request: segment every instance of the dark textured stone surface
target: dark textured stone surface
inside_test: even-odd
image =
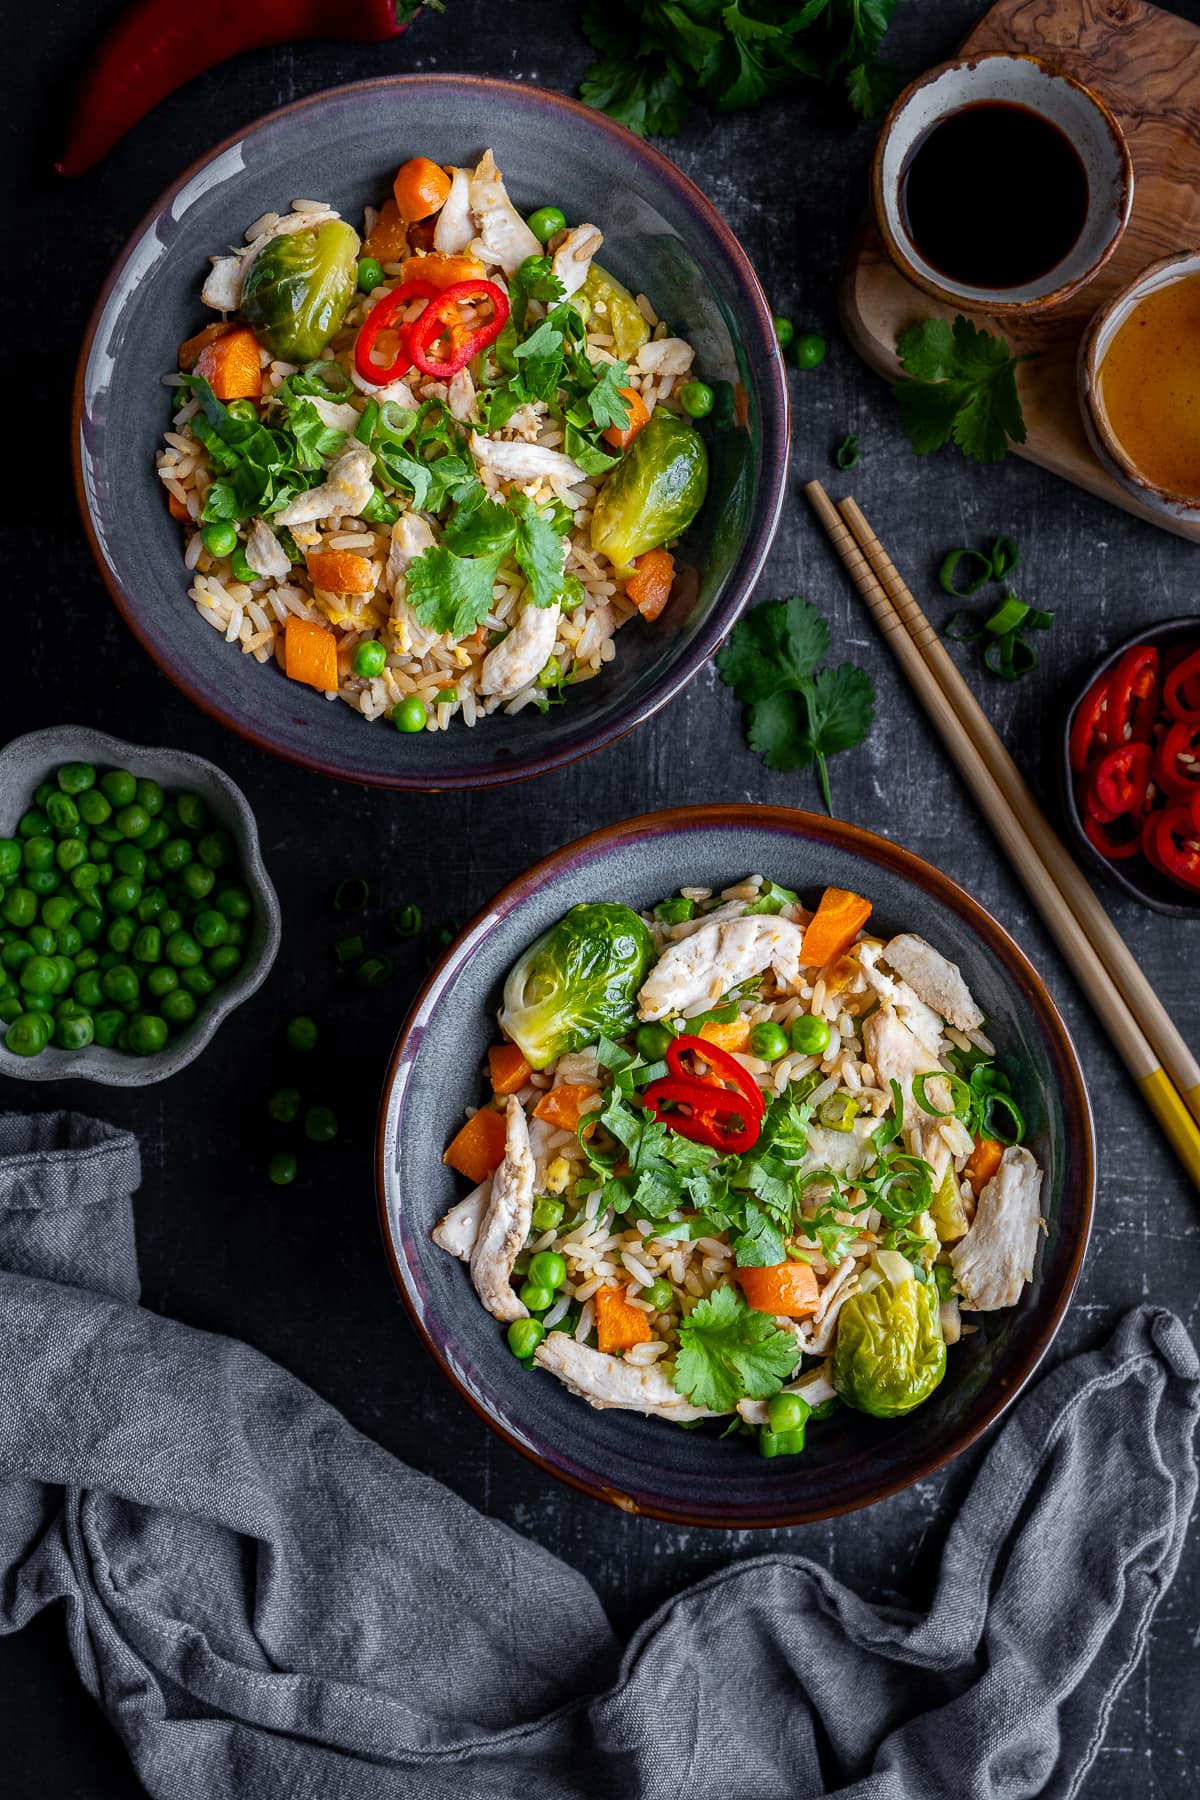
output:
[[[812,804],[810,779],[769,775],[743,745],[737,707],[709,668],[659,720],[601,755],[534,786],[468,798],[398,797],[332,786],[235,743],[179,698],[127,636],[92,569],[69,498],[65,422],[70,364],[87,311],[110,261],[163,184],[217,138],[268,107],[341,79],[408,68],[471,69],[572,88],[587,60],[568,7],[458,0],[391,47],[309,46],[255,54],[205,76],[163,105],[91,176],[64,190],[47,173],[70,82],[117,0],[99,6],[42,8],[36,47],[7,91],[8,249],[9,443],[30,420],[45,455],[12,492],[18,526],[5,568],[9,618],[19,587],[29,595],[29,626],[11,631],[1,679],[6,735],[66,718],[202,752],[228,768],[257,807],[264,851],[284,904],[285,947],[270,980],[187,1073],[139,1095],[74,1084],[39,1096],[93,1110],[142,1133],[146,1178],[137,1203],[146,1303],[190,1322],[241,1336],[294,1369],[378,1440],[585,1569],[623,1631],[679,1586],[730,1559],[786,1543],[872,1596],[926,1604],[945,1528],[979,1456],[864,1514],[783,1534],[709,1534],[629,1519],[560,1488],[499,1443],[453,1396],[408,1329],[378,1245],[371,1168],[375,1099],[393,1034],[422,960],[400,945],[394,982],[365,997],[330,971],[330,887],[350,870],[372,874],[384,903],[415,899],[432,917],[467,916],[532,859],[585,830],[661,804],[718,798]],[[794,376],[794,490],[760,594],[804,591],[828,612],[840,651],[870,667],[880,690],[880,720],[868,747],[833,765],[838,811],[927,855],[985,901],[1040,967],[1075,1033],[1096,1104],[1101,1160],[1099,1218],[1081,1289],[1054,1354],[1099,1341],[1124,1307],[1148,1295],[1176,1308],[1195,1335],[1200,1311],[1200,1229],[1191,1192],[809,517],[798,489],[812,474],[854,492],[935,620],[944,615],[931,575],[945,547],[1011,530],[1022,542],[1022,593],[1058,612],[1036,675],[1010,690],[971,670],[983,702],[1035,786],[1052,789],[1058,722],[1076,683],[1100,648],[1146,622],[1196,610],[1196,550],[1019,462],[980,470],[947,453],[919,463],[900,436],[887,392],[838,339],[833,315],[835,270],[862,202],[872,133],[818,93],[752,114],[694,123],[670,148],[739,231],[778,309],[829,334],[831,354],[820,372]],[[6,1793],[105,1800],[137,1793],[119,1746],[73,1675],[57,1613],[0,1647],[0,1732]],[[1120,1698],[1085,1792],[1088,1800],[1171,1800],[1192,1791],[1200,1739],[1194,1680],[1200,1561],[1192,1551],[1159,1612],[1141,1664]],[[326,1021],[322,1048],[296,1077],[342,1117],[338,1144],[305,1155],[303,1180],[284,1192],[267,1185],[265,1093],[296,1071],[277,1048],[279,1022],[302,1007]],[[1194,1042],[1200,1039],[1200,925],[1163,920],[1105,892],[1115,919]],[[977,11],[966,0],[901,4],[893,52],[910,72],[948,54]],[[849,429],[862,434],[863,463],[847,478],[831,470],[830,447]],[[29,1087],[5,1082],[0,1104],[28,1106]],[[12,7],[11,31],[24,42],[26,14]]]

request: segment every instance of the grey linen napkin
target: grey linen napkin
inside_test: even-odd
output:
[[[60,1599],[80,1676],[109,1716],[149,1793],[167,1800],[443,1800],[679,1800],[772,1800],[833,1794],[867,1800],[1073,1795],[1098,1748],[1113,1698],[1140,1655],[1148,1623],[1176,1568],[1197,1482],[1191,1442],[1200,1400],[1200,1367],[1181,1323],[1147,1306],[1126,1317],[1105,1349],[1062,1365],[1023,1400],[997,1437],[948,1537],[934,1604],[926,1614],[869,1605],[801,1556],[758,1556],[711,1577],[659,1608],[622,1651],[590,1586],[563,1563],[372,1445],[305,1386],[243,1344],[183,1327],[139,1308],[130,1197],[140,1178],[136,1140],[96,1121],[61,1113],[0,1117],[0,1630],[13,1631]]]

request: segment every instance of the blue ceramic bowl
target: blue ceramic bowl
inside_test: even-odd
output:
[[[139,227],[108,280],[85,336],[75,390],[74,452],[80,508],[101,572],[128,626],[167,675],[212,717],[266,749],[328,775],[391,787],[433,789],[484,786],[542,772],[597,749],[647,718],[679,691],[725,637],[753,588],[778,522],[787,469],[787,386],[767,302],[743,250],[707,199],[657,150],[581,103],[526,85],[467,77],[422,75],[363,82],[319,94],[283,108],[221,145],[170,188]],[[176,368],[177,343],[204,322],[198,294],[210,255],[237,241],[253,219],[300,196],[324,198],[353,220],[388,190],[397,162],[416,152],[460,164],[491,145],[515,202],[526,210],[551,200],[574,219],[594,219],[605,233],[604,264],[653,303],[698,348],[698,370],[709,383],[729,383],[735,422],[711,435],[712,470],[707,504],[684,545],[680,567],[693,569],[655,626],[633,623],[618,635],[616,661],[545,715],[495,716],[475,728],[406,736],[363,718],[235,652],[202,620],[188,597],[180,530],[168,515],[153,459],[171,408],[160,378]]]
[[[550,1473],[625,1510],[688,1523],[729,1527],[780,1526],[818,1519],[866,1505],[930,1474],[976,1439],[1028,1383],[1064,1316],[1085,1253],[1094,1196],[1094,1137],[1082,1073],[1067,1031],[1042,982],[1011,938],[967,893],[918,857],[855,827],[801,812],[755,806],[710,806],[659,813],[607,828],[562,849],[512,884],[467,928],[429,978],[400,1035],[385,1084],[377,1144],[379,1203],[385,1246],[401,1296],[420,1335],[460,1393],[499,1434]],[[763,873],[814,898],[827,883],[847,887],[871,897],[881,933],[916,927],[962,967],[1011,1074],[1045,1180],[1042,1205],[1048,1228],[1033,1277],[1014,1310],[972,1316],[979,1329],[950,1352],[946,1377],[933,1398],[904,1421],[882,1422],[843,1408],[817,1430],[802,1457],[762,1460],[744,1439],[721,1440],[718,1427],[686,1430],[633,1414],[592,1409],[543,1372],[529,1373],[508,1351],[503,1330],[478,1303],[465,1266],[432,1244],[429,1230],[461,1193],[461,1183],[441,1162],[442,1149],[483,1089],[481,1069],[506,972],[519,953],[569,906],[585,900],[625,901],[641,908],[683,884],[725,886],[751,872]]]

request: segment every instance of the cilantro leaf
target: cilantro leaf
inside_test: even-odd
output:
[[[780,1329],[769,1316],[751,1309],[734,1286],[726,1284],[698,1303],[681,1323],[674,1377],[675,1388],[695,1405],[720,1412],[733,1410],[741,1397],[765,1398],[779,1390],[794,1368],[799,1357],[794,1336]]]
[[[440,545],[425,551],[412,562],[407,573],[407,596],[420,622],[430,628],[459,638],[470,633],[486,618],[491,606],[494,585],[504,553],[498,551],[476,557],[462,556]]]
[[[892,390],[900,404],[902,426],[918,454],[927,454],[953,440],[968,457],[982,462],[1003,460],[1009,442],[1025,443],[1026,430],[1016,383],[1016,364],[1031,358],[1012,354],[1005,343],[959,314],[951,327],[944,319],[929,319],[899,334],[896,351],[909,379],[895,383]]]
[[[732,1242],[736,1262],[741,1267],[775,1267],[786,1259],[784,1243],[774,1224],[758,1207],[751,1203],[746,1208],[746,1229]]]
[[[588,405],[593,423],[602,430],[610,426],[624,432],[629,422],[629,402],[621,390],[628,382],[628,365],[623,361],[603,365],[596,383],[588,397]]]
[[[476,480],[456,505],[453,514],[442,535],[442,545],[459,556],[506,554],[516,539],[516,524],[509,508],[500,501],[489,498],[481,482]]]
[[[826,758],[864,741],[874,721],[875,692],[867,672],[849,663],[817,670],[815,664],[830,646],[827,623],[811,604],[797,597],[761,603],[739,621],[717,659],[718,672],[748,708],[747,741],[773,771],[787,773],[816,765],[825,809],[832,813]]]
[[[553,603],[562,593],[566,546],[561,527],[545,518],[531,499],[522,493],[514,493],[509,497],[510,521],[515,513],[515,557],[529,584],[529,595],[535,606],[544,607]],[[573,521],[568,513],[566,527]]]
[[[547,306],[562,298],[564,292],[563,283],[554,275],[551,258],[544,256],[527,258],[515,271],[509,284],[510,317],[517,333],[523,332],[527,321],[529,303],[534,300]]]

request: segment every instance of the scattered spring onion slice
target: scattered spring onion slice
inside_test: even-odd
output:
[[[421,932],[423,920],[420,907],[412,903],[402,907],[391,909],[388,916],[391,928],[398,939],[409,939],[418,936]]]
[[[1018,566],[1019,552],[1016,541],[1008,536],[1002,536],[995,539],[990,556],[993,579],[1002,580],[1010,576]]]
[[[369,884],[365,879],[357,877],[343,879],[336,888],[333,899],[334,909],[339,912],[352,912],[362,910],[366,905],[369,898]]]
[[[371,957],[361,964],[356,973],[355,979],[359,985],[365,988],[377,987],[390,978],[393,971],[391,959],[385,956]]]
[[[365,944],[363,938],[357,934],[339,940],[335,947],[335,955],[339,964],[345,964],[356,960],[364,954]]]
[[[1003,636],[1019,627],[1027,618],[1031,611],[1030,606],[1020,600],[1011,590],[1000,606],[984,623],[984,629],[998,636]]]
[[[957,547],[946,553],[939,570],[939,582],[945,592],[957,598],[969,597],[979,591],[993,576],[992,560],[982,553],[967,547]],[[977,572],[969,574],[961,584],[955,582],[955,572],[959,564],[965,557]]]
[[[934,1117],[968,1117],[971,1105],[971,1095],[967,1083],[957,1076],[947,1071],[933,1071],[916,1075],[913,1080],[913,1095],[921,1109]],[[950,1105],[948,1109],[938,1109],[926,1096],[926,1083],[939,1076],[947,1082],[950,1092]]]
[[[944,636],[952,641],[968,643],[973,641],[983,634],[984,627],[974,611],[964,609],[953,614],[944,627]]]
[[[855,467],[860,459],[860,447],[858,435],[854,432],[846,435],[836,448],[834,455],[835,466],[841,470],[849,470]]]
[[[1036,651],[1014,631],[989,643],[984,652],[984,663],[989,670],[1003,680],[1014,681],[1031,672],[1039,665],[1039,658]]]
[[[982,1118],[983,1133],[1007,1145],[1020,1143],[1024,1138],[1026,1126],[1022,1112],[1010,1095],[1000,1090],[992,1090],[987,1099]],[[1005,1136],[1005,1128],[996,1117],[997,1109],[1009,1115],[1011,1136]]]

